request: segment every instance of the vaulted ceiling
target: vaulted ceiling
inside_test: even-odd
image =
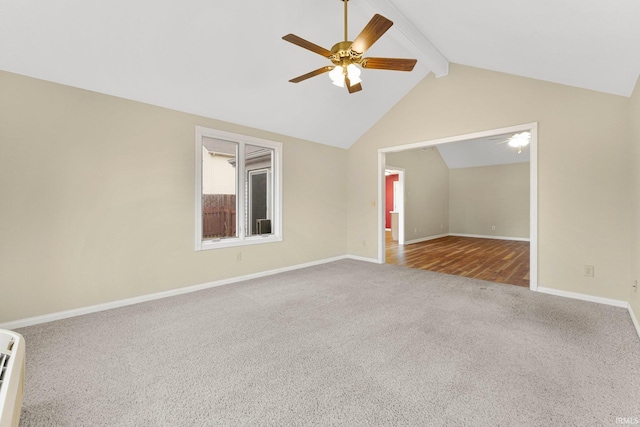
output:
[[[349,37],[352,41],[375,13],[380,13],[396,23],[364,56],[418,58],[418,63],[411,73],[365,69],[362,74],[363,91],[353,94],[332,85],[326,74],[295,84],[287,80],[331,63],[324,58],[281,39],[290,32],[328,49],[343,38],[343,1],[335,0],[226,1],[182,0],[59,0],[52,2],[29,0],[0,0],[0,69],[29,76],[244,125],[343,148],[349,147],[430,72],[446,79],[449,61],[629,97],[640,73],[640,2],[636,0],[524,0],[520,1],[502,0],[350,0],[349,5]]]

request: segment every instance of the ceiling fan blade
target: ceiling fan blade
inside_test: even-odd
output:
[[[358,84],[350,86],[348,86],[348,90],[350,94],[353,93],[363,90],[362,89],[361,83],[358,83]]]
[[[334,54],[332,52],[322,47],[308,41],[297,36],[293,34],[289,34],[282,37],[284,40],[304,48],[323,56],[327,58]]]
[[[357,54],[361,55],[373,45],[393,24],[393,22],[386,18],[378,14],[376,14],[369,22],[353,42],[350,49]]]
[[[390,58],[364,58],[361,64],[362,68],[374,69],[378,69],[400,71],[412,71],[417,61],[416,59]]]
[[[305,80],[318,75],[331,71],[334,67],[332,66],[327,66],[320,68],[305,74],[289,80],[289,82],[296,83],[298,83]]]
[[[351,94],[362,90],[362,88],[361,83],[359,83],[352,85],[348,77],[345,76],[345,84],[349,93]]]

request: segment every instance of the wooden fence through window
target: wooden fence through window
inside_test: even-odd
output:
[[[203,213],[203,239],[230,237],[236,237],[236,195],[205,194],[202,201]]]

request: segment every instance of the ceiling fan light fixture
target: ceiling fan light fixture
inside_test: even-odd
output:
[[[329,76],[332,81],[333,84],[339,87],[344,87],[345,77],[343,72],[343,68],[340,66],[336,66],[329,72]]]
[[[347,70],[347,74],[351,85],[354,85],[362,82],[361,78],[360,80],[361,71],[354,63],[348,65]]]
[[[366,68],[396,71],[412,71],[417,61],[416,59],[394,58],[381,58],[363,57],[366,51],[392,26],[393,22],[379,14],[375,14],[353,41],[348,41],[347,12],[347,5],[349,0],[341,0],[344,4],[344,41],[338,42],[329,50],[322,47],[293,34],[288,34],[282,37],[286,41],[320,55],[331,61],[334,66],[326,66],[289,80],[292,83],[298,83],[321,74],[328,73],[333,84],[340,87],[347,87],[349,95],[362,90],[360,74],[362,69]]]
[[[529,144],[531,135],[530,132],[522,132],[516,134],[509,138],[508,143],[509,146],[516,148],[521,148],[526,146]]]

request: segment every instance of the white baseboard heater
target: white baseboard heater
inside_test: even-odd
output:
[[[18,427],[22,405],[24,389],[25,361],[25,340],[20,334],[10,331],[0,329],[0,427]]]

